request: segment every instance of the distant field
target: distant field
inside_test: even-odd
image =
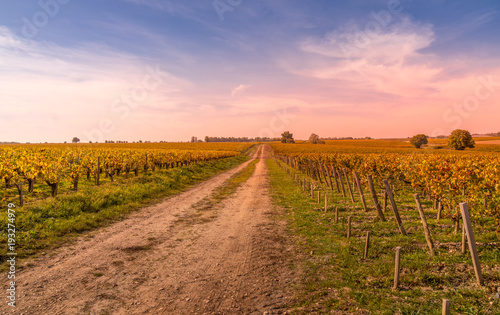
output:
[[[476,144],[489,144],[496,145],[500,144],[500,140],[488,140],[486,141],[477,141]]]
[[[415,149],[410,143],[410,139],[376,139],[364,140],[326,140],[322,149],[317,148],[312,151],[317,150],[325,151],[342,149],[341,150],[349,149],[354,150],[361,150],[365,153],[372,152],[397,152],[402,149],[416,153],[429,153],[428,150],[432,150],[435,153],[443,153],[450,152],[461,153],[447,147],[448,139],[428,139],[429,143],[426,145],[422,146],[422,149]],[[477,137],[479,138],[474,138],[475,142],[480,145],[472,149],[468,149],[460,152],[500,152],[500,147],[496,145],[500,144],[500,137]],[[297,141],[296,144],[301,145],[311,145],[313,149],[315,145],[310,144],[306,141]],[[303,147],[299,150],[305,151],[310,150]]]
[[[478,137],[473,139],[476,141],[485,141],[496,140],[500,140],[500,137]]]
[[[29,149],[46,148],[80,149],[152,149],[175,150],[204,150],[227,151],[236,151],[243,152],[255,143],[243,142],[213,142],[207,143],[203,142],[189,143],[184,142],[182,143],[164,142],[166,143],[63,143],[48,143],[44,144],[40,143],[26,144],[0,144],[0,150],[8,147]]]

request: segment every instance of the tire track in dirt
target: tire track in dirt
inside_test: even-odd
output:
[[[260,146],[253,158],[259,158],[254,174],[230,197],[214,207],[201,207],[205,198],[232,176],[248,165],[249,161],[228,172],[221,174],[159,204],[142,209],[125,220],[80,238],[75,245],[63,247],[34,261],[33,266],[23,269],[17,277],[18,306],[15,313],[34,314],[243,314],[284,313],[284,305],[291,299],[288,289],[293,276],[289,267],[292,248],[285,235],[284,223],[271,218],[275,211],[269,198],[267,170],[265,162],[270,150],[268,146]],[[1,313],[8,313],[7,305],[0,306]]]

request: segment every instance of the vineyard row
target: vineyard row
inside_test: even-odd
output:
[[[100,176],[104,175],[114,182],[116,176],[128,176],[132,171],[136,177],[140,170],[144,172],[176,167],[190,164],[231,157],[239,155],[239,151],[156,149],[131,150],[127,149],[82,149],[42,148],[7,147],[0,149],[0,178],[5,184],[6,188],[16,187],[18,191],[21,207],[23,203],[24,186],[27,182],[29,194],[33,192],[35,181],[45,182],[50,188],[53,198],[57,195],[60,184],[66,182],[71,184],[74,191],[78,190],[79,181],[83,176],[90,180],[94,180],[97,186],[100,182]]]

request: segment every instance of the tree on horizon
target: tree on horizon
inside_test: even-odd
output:
[[[285,131],[285,132],[281,134],[281,142],[284,143],[295,143],[294,139],[293,138],[293,133],[292,135],[289,131]]]
[[[470,132],[466,130],[456,129],[451,134],[448,141],[448,146],[456,150],[463,150],[466,148],[474,148],[475,144],[475,142],[472,138]]]
[[[320,135],[318,135],[314,133],[312,133],[309,138],[309,142],[313,144],[325,144],[325,141],[321,140],[319,136]]]
[[[411,138],[410,142],[414,147],[418,149],[421,148],[422,145],[427,144],[428,144],[428,138],[426,135],[422,134],[418,134]]]

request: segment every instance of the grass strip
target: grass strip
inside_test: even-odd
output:
[[[255,160],[251,162],[244,168],[236,173],[224,182],[221,186],[217,188],[208,196],[199,201],[194,207],[197,211],[188,218],[183,218],[182,221],[192,223],[201,222],[208,223],[217,217],[217,208],[216,206],[232,195],[244,183],[252,176],[256,168],[256,165],[260,160]],[[210,209],[212,213],[207,213]]]
[[[234,193],[237,189],[239,187],[251,177],[255,171],[256,165],[260,160],[256,159],[251,162],[243,169],[235,174],[230,178],[220,187],[214,192],[211,198],[214,202],[219,203]]]

